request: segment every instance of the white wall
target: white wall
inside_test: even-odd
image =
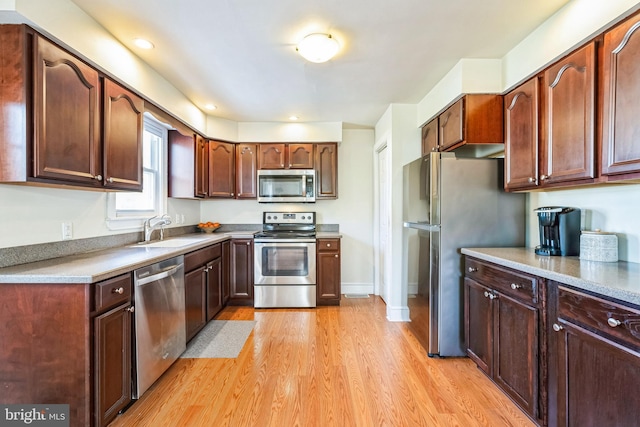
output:
[[[262,211],[275,210],[292,210],[296,211],[313,210],[318,214],[316,219],[319,224],[338,224],[342,235],[341,246],[342,256],[341,260],[343,293],[373,293],[373,205],[373,175],[371,159],[374,139],[372,130],[344,129],[341,137],[342,141],[338,146],[338,188],[339,196],[337,200],[324,200],[311,204],[261,204],[254,200],[209,200],[200,203],[201,211],[200,215],[203,221],[217,221],[224,224],[262,224]],[[274,142],[274,134],[267,134]]]

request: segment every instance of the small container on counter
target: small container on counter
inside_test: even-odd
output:
[[[616,233],[604,232],[598,229],[592,231],[582,231],[580,238],[580,259],[582,260],[604,262],[618,262],[618,241]]]

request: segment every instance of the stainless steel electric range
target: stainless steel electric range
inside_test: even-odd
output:
[[[254,307],[259,308],[316,307],[316,217],[315,212],[263,212],[263,231],[255,235],[254,282]]]

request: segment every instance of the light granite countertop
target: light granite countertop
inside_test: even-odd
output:
[[[135,244],[103,250],[89,252],[9,267],[0,268],[0,283],[91,283],[107,279],[165,259],[177,256],[235,237],[253,237],[253,232],[207,233],[186,234],[163,240],[162,244],[171,245],[172,243],[179,246],[156,247],[157,241],[146,244]]]
[[[343,234],[339,233],[341,232],[327,231],[316,232],[316,238],[320,239],[325,238],[341,238]]]
[[[640,306],[640,264],[621,261],[617,262],[602,262],[581,260],[577,257],[544,256],[536,255],[533,249],[525,248],[461,248],[462,253],[476,258],[552,280],[601,295]]]

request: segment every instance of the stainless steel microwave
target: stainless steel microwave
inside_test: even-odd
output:
[[[315,202],[315,181],[316,175],[314,170],[296,170],[288,169],[286,170],[258,170],[258,202],[265,203],[284,203],[288,202],[307,203],[311,203]]]

